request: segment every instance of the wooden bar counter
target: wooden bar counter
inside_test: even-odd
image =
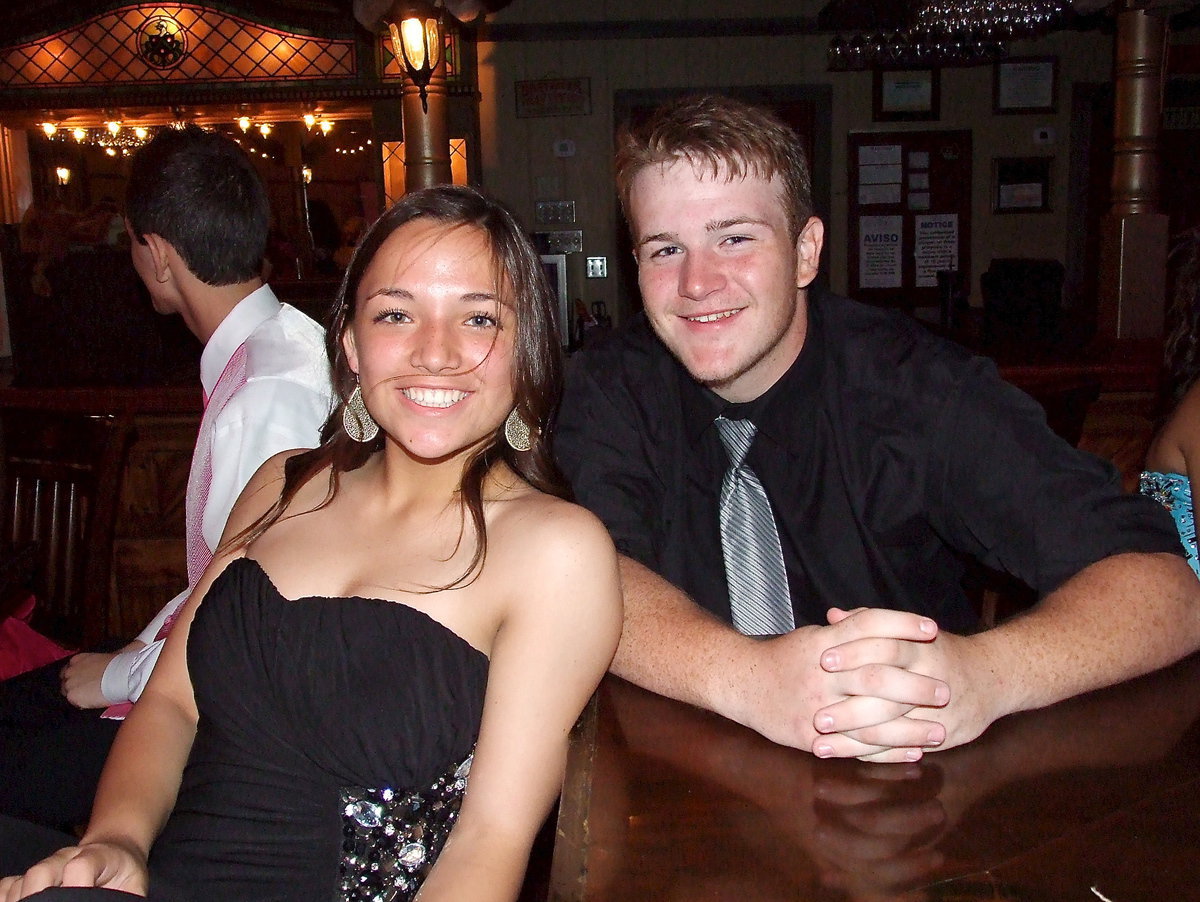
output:
[[[971,745],[928,755],[913,765],[876,765],[819,758],[778,746],[731,722],[607,677],[573,735],[556,838],[549,897],[553,902],[679,900],[866,902],[936,900],[993,900],[1119,902],[1200,900],[1200,655],[1155,675],[1046,709],[1002,719]]]

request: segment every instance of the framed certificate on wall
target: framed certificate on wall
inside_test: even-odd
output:
[[[1000,114],[1031,113],[1053,113],[1056,109],[1057,57],[1022,57],[1003,60],[994,64],[993,89],[994,112]]]

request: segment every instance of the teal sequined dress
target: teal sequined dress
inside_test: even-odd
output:
[[[1189,478],[1180,474],[1145,471],[1141,473],[1139,483],[1139,492],[1152,498],[1163,504],[1173,516],[1190,566],[1200,577],[1200,564],[1197,553],[1197,542],[1192,495]]]

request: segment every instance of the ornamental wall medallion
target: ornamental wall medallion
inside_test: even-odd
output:
[[[170,69],[176,67],[187,53],[187,34],[183,27],[174,19],[168,16],[157,16],[147,20],[137,34],[139,56],[152,67],[159,69]]]

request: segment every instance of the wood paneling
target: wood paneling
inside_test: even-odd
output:
[[[109,618],[116,636],[131,637],[137,634],[161,607],[187,585],[184,506],[188,473],[198,427],[198,415],[146,415],[138,419],[138,440],[131,449],[117,516],[112,573],[112,614]]]

